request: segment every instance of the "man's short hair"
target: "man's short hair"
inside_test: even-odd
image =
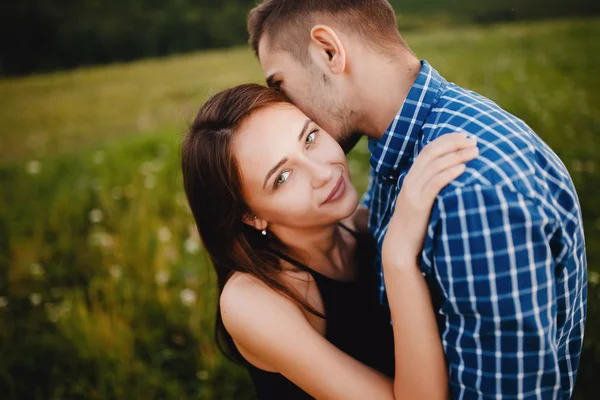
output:
[[[392,7],[387,0],[265,0],[251,10],[248,17],[248,24],[249,42],[258,57],[259,42],[263,36],[268,34],[270,49],[288,51],[298,60],[305,63],[309,60],[307,51],[311,28],[318,23],[330,24],[334,27],[350,34],[355,33],[367,40],[371,47],[384,52],[397,45],[407,46],[398,32],[396,16]]]

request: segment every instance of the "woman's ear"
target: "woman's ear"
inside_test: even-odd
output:
[[[313,51],[313,56],[319,57],[327,66],[333,74],[338,74],[344,72],[346,67],[346,52],[340,39],[336,33],[331,27],[324,25],[316,25],[311,30],[311,41],[309,46]]]
[[[267,221],[263,220],[252,214],[248,213],[246,213],[242,219],[242,222],[260,231],[262,231],[266,229],[268,225]]]

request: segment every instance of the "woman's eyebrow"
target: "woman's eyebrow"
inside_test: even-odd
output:
[[[305,123],[302,129],[298,138],[298,141],[300,141],[304,135],[306,131],[307,130],[309,125],[312,121],[311,119],[308,119]]]
[[[284,164],[288,161],[288,158],[284,158],[278,162],[267,174],[264,181],[263,188],[264,189],[265,188],[268,181],[273,174]]]
[[[267,174],[264,181],[263,185],[263,189],[265,188],[268,181],[273,174],[284,164],[288,161],[288,158],[284,158],[278,162]],[[309,126],[312,121],[311,119],[307,119],[298,137],[298,141],[301,141],[307,130]]]

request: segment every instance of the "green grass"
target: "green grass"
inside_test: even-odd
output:
[[[19,79],[0,80],[0,121],[4,122],[0,134],[0,162],[8,163],[29,158],[68,153],[106,141],[120,140],[125,136],[153,133],[182,128],[198,106],[208,95],[230,85],[251,81],[259,82],[262,76],[260,68],[250,53],[244,49],[235,49],[230,51],[209,52],[163,59],[142,61],[135,63],[77,70],[70,73],[63,72]]]
[[[0,391],[4,398],[229,399],[254,398],[245,372],[224,360],[212,344],[215,293],[214,276],[202,251],[182,192],[178,153],[181,136],[201,102],[221,88],[248,81],[261,82],[261,72],[252,54],[241,48],[24,78],[0,81]],[[600,192],[600,174],[597,155],[600,126],[600,86],[599,19],[585,19],[450,30],[405,35],[418,56],[429,60],[448,80],[482,93],[525,120],[557,151],[571,172],[577,186],[583,211],[591,276],[588,325],[576,399],[593,398],[596,371],[600,363],[600,285],[600,210],[596,203]],[[356,186],[365,189],[368,155],[363,143],[350,158]]]

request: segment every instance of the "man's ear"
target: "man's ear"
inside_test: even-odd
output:
[[[313,55],[322,59],[333,74],[338,74],[344,72],[346,65],[346,52],[340,39],[336,33],[331,27],[324,25],[316,25],[311,30],[311,39],[310,48],[314,51]]]
[[[242,222],[260,231],[266,229],[268,224],[265,220],[261,219],[254,215],[249,213],[246,213],[242,218]]]

